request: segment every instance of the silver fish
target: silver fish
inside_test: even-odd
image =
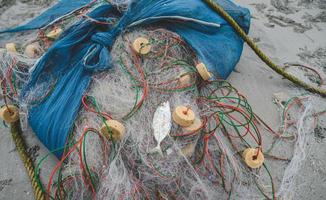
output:
[[[161,150],[160,144],[164,139],[170,132],[172,124],[171,121],[171,114],[170,105],[169,101],[165,101],[167,102],[162,103],[156,110],[154,114],[152,128],[153,128],[153,132],[155,139],[157,142],[157,146],[150,151],[152,153],[158,153],[161,155],[163,155],[162,148]]]

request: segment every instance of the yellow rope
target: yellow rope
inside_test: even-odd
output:
[[[20,125],[20,121],[19,120],[11,124],[11,132],[13,140],[16,146],[18,152],[23,162],[29,177],[31,181],[34,192],[34,195],[36,200],[45,200],[44,195],[36,180],[34,170],[34,166],[32,161],[29,155],[27,154],[26,147],[24,140],[22,137],[22,133]]]
[[[326,90],[322,89],[323,88],[313,86],[308,84],[287,72],[281,67],[274,63],[265,53],[261,51],[258,47],[245,32],[229,14],[220,6],[213,0],[203,0],[207,5],[225,19],[235,30],[252,49],[263,62],[264,62],[272,69],[276,72],[295,84],[300,86],[307,90],[308,91],[318,94],[324,97],[326,97]]]

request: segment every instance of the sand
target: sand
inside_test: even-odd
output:
[[[326,65],[326,0],[298,0],[294,1],[282,0],[236,0],[239,4],[249,8],[252,14],[252,23],[250,33],[260,48],[270,56],[272,60],[281,65],[287,62],[293,62],[306,64],[321,72],[325,81]],[[247,45],[245,45],[244,52],[236,69],[229,78],[230,82],[246,96],[257,114],[263,118],[270,126],[277,130],[280,125],[280,109],[273,101],[274,93],[283,92],[292,96],[305,92],[298,88],[272,71],[263,63],[259,59]],[[321,120],[319,129],[314,132],[314,139],[309,141],[309,151],[303,164],[299,170],[299,174],[295,179],[296,184],[294,199],[322,200],[326,198],[326,138],[326,121],[325,117]],[[1,124],[0,131],[0,199],[8,200],[23,199],[33,199],[33,194],[28,177],[15,149],[8,129]],[[0,0],[0,28],[11,27],[29,19],[38,14],[52,2],[50,0],[34,1],[28,4],[26,0],[12,1]],[[47,151],[28,127],[24,134],[28,144],[30,154],[35,159],[42,157]],[[280,184],[286,165],[277,162],[272,164],[272,172]],[[291,154],[292,146],[281,146],[276,153],[280,155]],[[52,169],[57,159],[52,157],[45,165],[44,169]],[[0,37],[0,46],[9,38]],[[321,106],[326,107],[326,100],[322,100]],[[270,145],[271,141],[267,140],[265,144]]]

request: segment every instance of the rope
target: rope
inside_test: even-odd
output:
[[[13,140],[15,144],[20,157],[23,162],[29,177],[31,181],[34,192],[35,199],[38,200],[43,200],[45,199],[43,193],[36,180],[34,170],[34,166],[32,161],[29,155],[27,154],[26,147],[24,140],[22,137],[22,132],[20,124],[20,123],[19,119],[18,121],[11,124],[11,132]]]
[[[287,72],[281,67],[276,64],[263,52],[258,47],[245,32],[231,16],[220,6],[213,0],[203,0],[207,5],[225,19],[235,30],[243,40],[247,43],[260,59],[264,62],[273,70],[277,73],[281,75],[285,78],[297,85],[301,86],[302,87],[308,91],[318,94],[324,97],[326,97],[326,90],[322,89],[323,88],[313,86],[308,84]]]

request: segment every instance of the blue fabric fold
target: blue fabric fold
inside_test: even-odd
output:
[[[16,27],[4,30],[0,30],[0,34],[3,33],[8,33],[24,31],[42,28],[48,25],[53,23],[66,15],[67,15],[75,11],[79,10],[87,5],[93,1],[91,0],[60,0],[59,2],[49,9],[47,10],[43,13],[26,24]]]
[[[97,33],[98,25],[85,20],[67,30],[64,37],[53,45],[44,55],[39,61],[32,72],[30,80],[21,92],[22,101],[33,106],[29,107],[28,118],[30,125],[38,137],[49,150],[53,150],[64,146],[66,140],[73,127],[74,122],[77,116],[83,94],[88,87],[91,77],[93,73],[105,70],[112,66],[108,48],[100,44],[95,43],[90,39]],[[30,102],[29,97],[33,96],[38,85],[44,84],[44,82],[54,82],[56,83],[51,93],[35,105],[34,102]],[[104,5],[99,7],[88,15],[95,19],[110,15],[118,17],[120,14],[115,8],[110,5]],[[54,154],[60,159],[63,151],[59,151]],[[111,27],[103,27],[108,30]]]
[[[45,54],[36,65],[30,80],[22,92],[22,100],[32,105],[29,110],[29,122],[34,131],[49,150],[53,150],[64,146],[66,139],[71,131],[79,110],[83,93],[87,90],[92,75],[97,72],[106,70],[112,67],[110,52],[116,38],[126,30],[138,26],[159,25],[177,33],[189,44],[196,53],[201,62],[205,63],[211,72],[220,77],[225,78],[231,73],[240,58],[243,46],[243,42],[230,25],[203,2],[199,0],[140,0],[132,2],[125,13],[121,13],[109,4],[101,5],[89,14],[93,19],[103,19],[113,17],[120,18],[114,26],[98,24],[85,20],[79,22],[63,33],[63,37],[54,44]],[[239,24],[248,33],[250,22],[250,15],[248,9],[240,7],[227,0],[216,0]],[[28,102],[29,97],[42,82],[51,81],[56,83],[50,94],[39,103]],[[57,157],[61,158],[62,152],[57,152]]]

